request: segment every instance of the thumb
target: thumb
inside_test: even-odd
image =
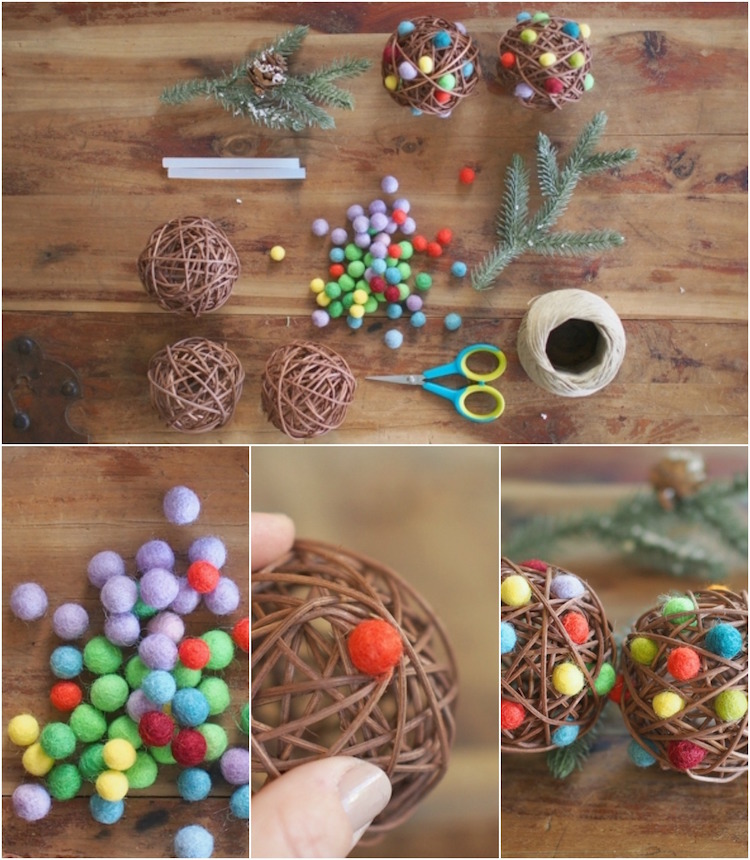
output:
[[[268,784],[253,798],[251,820],[251,857],[309,858],[314,857],[345,857],[354,846],[377,814],[381,812],[391,797],[391,783],[384,771],[374,765],[349,756],[339,756],[308,763],[293,769]]]

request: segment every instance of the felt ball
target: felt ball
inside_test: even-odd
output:
[[[133,608],[132,613],[139,619],[146,620],[154,616],[158,613],[158,610],[146,604],[139,596],[138,600]]]
[[[146,675],[141,683],[141,690],[148,699],[156,705],[160,706],[172,701],[177,689],[175,681],[173,677],[168,671],[158,669],[152,671]]]
[[[96,743],[87,746],[83,751],[79,759],[78,765],[79,771],[84,779],[91,782],[95,781],[96,777],[106,769],[102,754],[105,745],[101,743]]]
[[[160,764],[173,765],[178,763],[172,754],[170,746],[164,746],[162,747],[152,747],[149,751],[152,756],[157,763]]]
[[[73,603],[66,603],[58,607],[53,614],[53,630],[60,638],[68,640],[73,640],[82,636],[88,628],[89,624],[89,616],[85,609],[80,605]]]
[[[671,691],[663,691],[655,695],[652,702],[652,707],[656,716],[662,719],[668,719],[685,708],[685,700],[677,694]]]
[[[618,674],[615,679],[615,682],[608,695],[609,699],[617,704],[620,704],[624,685],[624,677],[622,674]]]
[[[106,800],[97,794],[92,794],[89,801],[90,812],[94,820],[101,824],[110,825],[117,823],[123,817],[125,805],[123,800],[112,801]]]
[[[579,732],[579,726],[571,724],[560,726],[552,733],[551,737],[552,743],[559,747],[567,746],[571,744],[577,739]]]
[[[545,80],[544,85],[545,91],[553,95],[558,95],[563,93],[565,87],[562,81],[557,78],[549,78]]]
[[[588,623],[584,615],[575,611],[566,612],[562,619],[563,626],[571,640],[576,644],[583,644],[589,636],[590,630]]]
[[[471,167],[465,166],[459,172],[459,181],[463,184],[469,184],[473,183],[476,177],[475,171]]]
[[[672,623],[678,625],[692,621],[694,622],[694,615],[695,605],[691,597],[683,595],[673,597],[666,601],[662,608],[662,614]]]
[[[55,760],[42,749],[41,744],[37,741],[28,746],[24,752],[22,758],[22,764],[25,770],[32,775],[37,776],[43,776],[49,772],[54,765]]]
[[[617,675],[613,666],[608,662],[604,662],[601,666],[599,672],[594,680],[594,690],[601,696],[606,696],[612,689],[616,682]]]
[[[200,725],[208,718],[210,711],[210,706],[205,696],[196,688],[185,688],[176,692],[171,703],[171,711],[174,718],[180,725],[192,727]]]
[[[167,491],[163,500],[164,515],[169,522],[179,525],[186,525],[192,523],[198,518],[200,511],[200,499],[194,491],[184,486],[176,486]]]
[[[101,589],[100,596],[101,603],[108,612],[117,613],[123,613],[132,610],[138,598],[138,589],[136,581],[127,576],[116,576],[108,580]]]
[[[103,759],[108,768],[117,771],[124,771],[132,767],[136,760],[136,750],[127,740],[116,738],[107,742],[104,746],[102,754]]]
[[[725,623],[719,623],[709,629],[705,636],[705,648],[720,657],[730,659],[736,656],[742,648],[742,634],[734,627]]]
[[[522,82],[517,84],[514,90],[514,95],[519,98],[526,100],[531,98],[534,94],[533,88],[527,84]]]
[[[74,752],[76,744],[76,736],[70,726],[61,722],[51,722],[44,726],[41,732],[39,741],[45,753],[55,760],[63,759],[69,756]]]
[[[212,786],[211,778],[207,771],[200,768],[191,767],[184,770],[180,773],[177,779],[177,788],[180,795],[183,799],[189,802],[196,802],[205,799],[208,795]]]
[[[214,565],[207,561],[201,560],[197,560],[191,564],[187,571],[187,576],[188,582],[194,590],[202,594],[206,594],[214,591],[219,583],[220,576],[219,571]]]
[[[162,610],[169,606],[175,599],[179,592],[179,583],[173,573],[163,568],[154,568],[143,574],[139,585],[140,597],[146,605]]]
[[[526,715],[525,710],[522,705],[516,702],[505,700],[501,700],[501,728],[505,730],[513,730],[519,727],[523,722]]]
[[[180,615],[187,615],[194,611],[197,607],[202,596],[192,588],[188,581],[186,576],[178,578],[178,594],[169,607],[170,610]]]
[[[104,635],[112,644],[122,647],[129,647],[133,645],[138,641],[141,631],[139,618],[132,612],[110,614],[105,620],[104,625]]]
[[[383,177],[381,181],[381,189],[386,193],[392,194],[398,191],[399,184],[397,178],[388,174],[387,176]]]
[[[411,325],[416,328],[422,328],[426,323],[426,315],[421,311],[416,311],[411,315],[410,322]]]
[[[249,819],[250,804],[249,785],[243,785],[235,789],[230,797],[230,811],[233,816],[239,819]]]
[[[173,719],[167,714],[157,711],[152,711],[143,715],[139,723],[138,730],[143,742],[150,747],[158,747],[165,746],[171,742],[174,734],[175,724]]]
[[[89,743],[97,741],[106,733],[107,723],[104,715],[91,705],[87,703],[82,703],[72,713],[69,719],[69,725],[78,740],[85,743]]]
[[[82,784],[82,778],[78,768],[75,764],[69,763],[65,763],[54,766],[47,776],[47,787],[50,794],[54,799],[63,801],[74,798],[78,793]]]
[[[637,742],[634,740],[630,742],[627,752],[632,762],[639,767],[647,767],[653,765],[656,761],[655,757],[648,752]]]
[[[91,639],[84,648],[83,655],[83,662],[87,669],[94,674],[99,675],[115,673],[122,663],[122,652],[119,647],[111,643],[103,636],[98,636]]]
[[[240,720],[240,728],[245,734],[249,734],[249,703],[246,703],[242,710]]]
[[[582,671],[575,665],[569,662],[565,662],[556,666],[552,674],[552,682],[553,686],[560,694],[568,696],[575,695],[581,691],[585,682],[585,678]]]
[[[331,236],[331,242],[337,246],[343,245],[347,242],[348,235],[345,229],[340,227],[332,229]]]
[[[552,580],[550,584],[550,593],[555,597],[563,599],[570,599],[579,597],[583,595],[585,591],[584,585],[580,579],[572,574],[558,574]]]
[[[51,797],[47,790],[41,785],[31,783],[19,785],[13,792],[12,801],[14,811],[17,816],[27,821],[38,821],[45,817],[51,809]]]
[[[700,670],[700,658],[696,651],[683,645],[672,650],[667,657],[667,666],[668,670],[673,677],[678,680],[688,680],[696,676]]]
[[[196,729],[204,738],[206,745],[205,760],[209,762],[218,760],[223,753],[228,747],[228,737],[224,728],[218,724],[212,723],[205,723]]]
[[[184,622],[180,616],[172,612],[167,611],[163,611],[150,619],[147,625],[147,630],[151,633],[162,633],[172,640],[175,644],[179,644],[183,638],[185,633],[185,626]]]
[[[88,564],[87,571],[88,578],[92,585],[100,589],[105,583],[109,579],[115,576],[125,575],[126,570],[124,561],[118,553],[110,550],[106,550],[98,553],[92,557]]]
[[[737,689],[722,691],[716,698],[714,702],[714,709],[717,715],[721,720],[729,722],[735,721],[740,719],[744,716],[748,709],[748,699],[747,695],[744,691]]]
[[[245,617],[236,623],[233,628],[231,634],[232,639],[239,648],[249,654],[249,617]]]
[[[109,740],[113,740],[118,739],[127,741],[136,751],[144,745],[138,731],[138,722],[126,714],[124,714],[115,718],[109,725],[107,731],[107,736]]]
[[[329,229],[329,224],[325,219],[321,218],[317,218],[312,222],[311,229],[313,235],[320,237],[324,236],[328,233]]]
[[[204,760],[207,747],[205,736],[193,728],[182,728],[171,741],[171,752],[177,762],[184,766],[191,766],[199,764]]]
[[[504,654],[513,652],[517,642],[517,637],[515,629],[510,622],[501,621],[501,653]]]
[[[179,660],[172,673],[177,685],[177,689],[182,689],[188,687],[197,687],[202,678],[202,670],[192,669],[182,665]]]
[[[152,671],[141,659],[137,654],[129,659],[125,667],[125,677],[131,689],[134,690],[140,688],[144,678]]]
[[[81,651],[72,646],[58,646],[52,653],[50,657],[50,667],[52,672],[56,677],[64,679],[70,679],[78,676],[82,670],[83,666],[83,657]]]
[[[250,758],[249,749],[240,747],[231,747],[221,756],[220,765],[220,769],[225,781],[232,785],[241,785],[248,784],[250,779]]]
[[[212,856],[214,847],[214,838],[208,830],[199,825],[189,825],[177,831],[174,841],[175,857],[180,858],[208,858]]]
[[[177,647],[171,639],[161,633],[147,635],[140,643],[138,647],[138,654],[145,665],[153,669],[160,669],[169,670],[173,669],[177,661]]]
[[[687,740],[681,740],[679,741],[670,741],[667,745],[667,754],[670,761],[676,769],[686,771],[698,766],[706,756],[706,750]]]
[[[465,262],[459,261],[455,261],[451,266],[451,274],[456,277],[463,277],[467,274],[468,268]]]
[[[156,704],[149,699],[141,689],[137,689],[132,691],[126,703],[126,711],[129,717],[137,723],[139,722],[143,715],[156,709]]]
[[[329,313],[321,309],[315,309],[311,315],[311,321],[315,327],[322,328],[329,324],[331,318]]]
[[[124,773],[114,770],[105,770],[96,778],[95,785],[97,792],[102,799],[113,802],[120,801],[127,794],[129,787],[128,780]]]
[[[518,607],[525,605],[530,601],[532,593],[528,581],[522,576],[518,574],[512,574],[503,580],[501,586],[501,600],[509,606]]]
[[[48,602],[46,592],[39,584],[31,582],[18,585],[13,591],[10,600],[10,608],[14,615],[21,620],[32,621],[41,618],[47,610]]]
[[[108,713],[115,711],[124,706],[129,694],[129,688],[127,682],[122,676],[115,674],[107,674],[99,677],[95,680],[90,689],[90,700],[92,705],[99,710]]]
[[[147,752],[143,750],[136,753],[136,760],[134,764],[125,771],[130,789],[142,789],[150,787],[156,780],[158,773],[158,768],[154,758]]]
[[[279,262],[283,260],[286,255],[286,251],[283,246],[276,245],[271,248],[269,252],[269,256],[272,261]]]
[[[71,681],[63,680],[55,683],[50,691],[50,702],[56,709],[65,712],[71,712],[83,701],[83,691],[77,684]]]
[[[358,623],[347,639],[347,649],[353,664],[359,671],[369,675],[376,676],[382,675],[397,665],[401,658],[403,651],[403,641],[400,633],[393,625],[382,619],[369,619]]]
[[[201,639],[209,646],[210,654],[210,658],[205,667],[211,670],[218,670],[225,669],[231,662],[234,656],[234,645],[230,636],[224,630],[211,630],[201,635]]]
[[[138,571],[143,572],[155,568],[164,568],[171,571],[174,567],[175,558],[174,553],[168,543],[162,540],[155,539],[145,543],[138,549],[135,560]]]
[[[208,703],[209,707],[209,716],[215,716],[221,714],[228,708],[231,702],[231,696],[229,688],[226,682],[221,678],[212,676],[202,679],[196,690],[203,695]]]
[[[226,561],[227,553],[226,547],[224,543],[219,537],[213,536],[204,536],[195,540],[190,546],[188,552],[188,560],[192,563],[199,560],[207,561],[212,564],[218,569],[222,568]]]
[[[195,638],[189,638],[184,640],[179,644],[178,651],[179,659],[184,666],[191,669],[201,669],[205,667],[210,658],[210,650],[208,645],[203,639]]]
[[[444,320],[444,324],[445,328],[449,331],[456,331],[461,327],[462,323],[462,319],[460,315],[456,313],[450,313],[445,316]]]
[[[14,745],[22,747],[27,747],[37,741],[40,733],[39,723],[33,715],[25,713],[13,717],[8,724],[7,730],[9,739]]]
[[[631,640],[629,644],[630,654],[635,661],[643,665],[651,665],[657,655],[659,648],[658,644],[653,640],[646,637],[638,636]]]

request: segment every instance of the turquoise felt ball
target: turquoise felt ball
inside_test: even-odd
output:
[[[736,656],[740,651],[742,647],[742,634],[734,627],[725,623],[719,623],[709,629],[706,634],[705,639],[705,645],[707,649],[718,656],[726,659],[730,659]]]
[[[172,700],[172,715],[177,722],[183,726],[193,727],[198,726],[205,722],[210,713],[210,705],[204,694],[191,686],[177,691]]]
[[[501,653],[504,654],[512,652],[516,645],[517,639],[515,629],[511,623],[501,621]]]

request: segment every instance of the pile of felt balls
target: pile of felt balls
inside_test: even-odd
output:
[[[24,749],[22,763],[28,774],[46,781],[20,784],[13,793],[13,810],[22,818],[32,822],[47,816],[53,802],[76,798],[86,781],[94,785],[89,812],[98,823],[114,825],[125,813],[125,800],[130,791],[149,788],[156,780],[159,766],[178,766],[177,787],[182,799],[193,802],[205,799],[212,788],[211,767],[233,788],[228,807],[232,816],[249,820],[249,751],[247,743],[231,745],[226,729],[212,719],[232,708],[232,694],[221,674],[235,658],[237,649],[249,652],[249,618],[219,625],[196,636],[187,635],[184,619],[201,604],[223,621],[239,611],[241,595],[237,585],[222,571],[227,555],[223,540],[213,535],[193,540],[187,554],[189,564],[184,575],[177,574],[175,552],[164,540],[150,540],[139,548],[135,557],[136,576],[128,574],[125,560],[112,549],[97,553],[88,563],[88,580],[97,590],[105,616],[104,635],[94,636],[79,647],[90,626],[85,607],[69,602],[58,607],[51,618],[55,634],[66,643],[54,648],[48,665],[56,679],[48,696],[61,718],[41,726],[31,713],[18,714],[10,720],[7,729],[10,742]],[[48,601],[43,586],[32,582],[19,585],[11,596],[11,611],[23,621],[35,621],[47,613]],[[197,495],[187,487],[174,487],[164,497],[164,512],[169,521],[183,526],[196,520],[201,507]],[[175,857],[210,857],[213,851],[213,835],[199,824],[182,828],[175,836]],[[249,703],[233,716],[242,733],[249,734]]]

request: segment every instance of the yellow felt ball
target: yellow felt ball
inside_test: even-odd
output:
[[[387,75],[384,79],[384,87],[390,91],[395,91],[398,85],[398,78],[394,75]]]
[[[13,744],[23,747],[27,747],[33,743],[38,739],[40,732],[40,728],[37,720],[30,714],[21,714],[12,718],[9,723],[7,729],[9,738]]]
[[[23,766],[28,773],[37,776],[44,776],[51,770],[55,763],[55,760],[46,754],[42,748],[40,742],[35,742],[26,749],[22,757],[22,762]]]
[[[650,665],[653,661],[658,653],[659,647],[655,641],[648,638],[639,636],[630,641],[629,646],[631,657],[637,662],[644,665]]]
[[[529,602],[531,598],[531,589],[527,580],[522,576],[518,574],[512,574],[502,581],[501,588],[501,600],[509,606],[518,607],[522,606]]]
[[[417,64],[419,69],[422,73],[426,75],[431,73],[434,69],[434,63],[431,57],[427,55],[420,57]]]
[[[356,319],[361,319],[365,313],[365,309],[363,305],[359,304],[352,304],[348,312],[350,316]]]
[[[330,297],[324,292],[319,292],[316,296],[316,302],[319,306],[324,308],[328,306],[332,301]]]
[[[583,39],[587,39],[591,36],[591,31],[590,26],[584,23],[580,23],[579,28],[580,35]]]
[[[360,305],[364,305],[367,301],[369,296],[367,292],[363,289],[356,289],[352,294],[353,302]]]
[[[748,695],[741,690],[736,689],[724,691],[717,696],[714,705],[714,709],[717,715],[721,720],[729,722],[739,720],[744,716],[748,709]]]
[[[113,770],[106,770],[97,777],[95,785],[97,792],[102,799],[115,802],[120,800],[127,794],[129,786],[128,780],[124,773]]]
[[[685,701],[676,693],[669,691],[663,691],[655,696],[652,702],[652,705],[655,715],[661,719],[668,719],[680,711],[685,707]]]
[[[572,663],[566,662],[555,667],[552,676],[552,682],[555,689],[560,693],[564,695],[574,695],[580,692],[584,685],[585,679],[581,670]]]
[[[546,68],[553,66],[557,62],[557,58],[555,54],[551,52],[545,52],[539,56],[538,61],[540,65]]]
[[[286,252],[282,246],[278,245],[274,246],[270,249],[269,255],[272,260],[277,262],[281,261],[285,258]]]
[[[310,283],[310,289],[313,293],[318,294],[322,292],[325,287],[325,283],[322,278],[313,278]]]
[[[115,738],[105,743],[102,753],[102,757],[106,765],[113,770],[118,771],[126,771],[136,763],[136,750],[130,742],[121,738]]]

